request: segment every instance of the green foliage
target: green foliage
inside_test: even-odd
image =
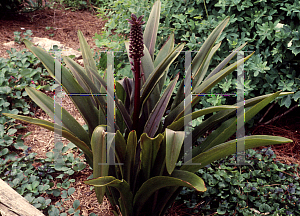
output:
[[[88,8],[87,1],[79,0],[55,0],[58,2],[61,4],[63,4],[66,8],[64,9],[68,10],[66,9],[79,10],[86,9]]]
[[[300,200],[299,169],[298,164],[288,165],[273,161],[277,157],[270,148],[266,148],[260,151],[256,151],[251,149],[246,150],[246,162],[252,164],[249,166],[242,166],[236,167],[228,164],[236,162],[236,157],[233,155],[217,161],[198,171],[197,174],[207,182],[207,191],[203,193],[196,192],[192,190],[184,187],[177,199],[179,203],[183,203],[191,210],[186,213],[201,213],[201,215],[209,215],[216,212],[220,215],[255,215],[268,212],[272,215],[299,215],[300,211]]]
[[[58,173],[58,178],[64,178],[61,189],[57,188],[61,193],[61,198],[66,198],[64,190],[68,192],[69,197],[74,188],[68,188],[69,182],[74,181],[67,177],[83,169],[85,164],[77,158],[74,158],[72,153],[60,157],[64,163],[65,167],[56,167],[54,158],[59,158],[59,155],[71,148],[75,148],[71,144],[63,149],[55,148],[53,153],[49,152],[53,157],[49,157],[45,159],[36,159],[34,154],[28,152],[32,149],[24,145],[23,139],[31,133],[30,132],[23,136],[21,135],[16,136],[17,130],[25,127],[20,124],[14,124],[15,120],[2,115],[3,112],[16,113],[22,113],[25,115],[34,115],[30,110],[30,103],[32,107],[34,105],[23,88],[31,86],[37,89],[51,90],[52,92],[55,87],[53,79],[49,79],[49,75],[40,62],[33,54],[25,49],[17,52],[14,48],[10,50],[8,59],[0,58],[0,128],[0,177],[5,181],[20,194],[26,198],[32,205],[41,210],[47,212],[51,205],[51,199],[44,198],[46,193],[51,194],[53,184],[52,182],[54,173]],[[32,164],[44,164],[37,167]],[[23,154],[20,154],[23,150]]]
[[[1,166],[1,178],[5,181],[21,195],[23,196],[31,203],[37,208],[44,209],[50,204],[51,200],[47,199],[47,200],[37,197],[41,196],[39,195],[45,193],[50,187],[51,172],[50,168],[45,168],[46,173],[48,170],[49,175],[42,179],[40,178],[39,174],[46,175],[40,171],[42,169],[37,169],[33,166],[35,154],[31,153],[24,157],[19,157],[21,158],[16,157],[12,160],[10,160],[10,163],[6,164],[7,160],[4,160]],[[38,198],[35,200],[34,198]]]
[[[49,26],[48,26],[46,27],[45,28],[46,31],[51,30],[55,30],[57,29]],[[56,34],[53,33],[49,33],[49,36],[52,37]]]
[[[30,86],[39,89],[51,90],[53,85],[53,81],[49,80],[48,73],[43,68],[39,60],[30,52],[23,50],[18,52],[12,48],[11,51],[7,51],[10,57],[9,59],[0,58],[0,71],[1,69],[0,78],[0,114],[7,112],[15,114],[20,113],[33,115],[33,113],[29,111],[31,101],[24,89],[25,87]],[[17,137],[14,135],[18,129],[25,128],[21,125],[15,124],[13,119],[0,115],[0,151],[2,152],[1,156],[13,154],[6,149],[12,146],[17,149],[21,149],[25,150],[27,147],[22,144],[21,135]],[[40,78],[44,78],[43,82]]]
[[[124,78],[124,77],[133,78],[132,72],[131,71],[131,67],[129,62],[125,62],[122,60],[127,58],[127,53],[119,52],[115,52],[114,55],[114,65],[115,69],[114,76],[115,80],[120,80]],[[107,66],[107,53],[104,51],[98,51],[100,52],[95,52],[94,57],[94,59],[101,76],[104,76]]]
[[[26,30],[26,32],[23,32],[23,35],[26,37],[22,37],[21,34],[21,32],[15,31],[14,34],[14,41],[18,43],[19,44],[21,44],[23,39],[31,40],[32,31],[30,30]]]
[[[33,0],[2,0],[0,3],[0,12],[1,12],[0,16],[6,15],[9,14],[13,14],[17,12],[30,12],[35,10],[40,9],[43,7],[43,1],[41,0],[31,1]]]
[[[170,100],[179,79],[179,73],[168,80],[169,85],[164,86],[169,68],[182,50],[185,44],[175,45],[174,34],[170,34],[163,47],[159,51],[155,51],[161,7],[161,1],[156,1],[153,6],[146,25],[144,33],[132,34],[130,42],[124,41],[127,53],[134,66],[134,80],[126,77],[113,83],[111,61],[107,56],[108,63],[106,72],[102,78],[99,72],[92,53],[81,31],[77,31],[84,62],[84,68],[68,57],[63,57],[65,63],[69,70],[62,65],[61,84],[66,93],[79,94],[93,93],[92,97],[70,97],[85,120],[87,129],[79,124],[66,110],[62,108],[62,135],[82,150],[85,155],[87,162],[93,169],[94,179],[84,182],[94,186],[98,201],[102,202],[104,195],[110,200],[115,214],[121,214],[125,216],[152,215],[162,216],[175,199],[182,187],[189,187],[204,192],[206,188],[203,180],[193,173],[214,161],[232,154],[236,151],[236,140],[227,141],[236,131],[237,120],[236,115],[237,104],[230,106],[216,106],[205,109],[201,109],[187,115],[184,96],[184,83],[179,84],[176,97]],[[226,16],[211,33],[203,44],[200,51],[193,58],[192,64],[187,68],[188,74],[192,79],[193,90],[188,94],[206,93],[251,57],[253,53],[238,61],[230,64],[230,60],[235,56],[236,52],[230,54],[205,78],[210,61],[216,50],[220,47],[219,38],[230,19]],[[252,118],[263,108],[278,96],[290,95],[291,92],[278,92],[250,99],[245,101],[246,115],[239,116],[246,122]],[[191,152],[186,152],[183,144],[185,136],[184,127],[186,118],[193,120],[206,115],[210,115],[203,122],[195,127],[192,134],[188,135],[191,140],[190,145],[194,144],[208,129],[217,128],[204,141],[199,143]],[[262,135],[245,137],[238,140],[244,141],[246,149],[253,148],[264,145],[271,145],[292,142],[284,137],[266,136]],[[33,101],[37,103],[50,117],[54,118],[53,99],[31,87],[27,87],[26,91]],[[25,45],[39,58],[52,77],[55,78],[55,68],[53,62],[57,61],[49,54],[40,48],[36,47],[28,40],[24,40]],[[43,120],[7,113],[3,115],[25,121],[52,130],[57,124]],[[144,46],[144,57],[140,59],[135,54],[133,49],[139,49]],[[180,168],[175,165],[182,160],[185,153],[191,157]],[[190,104],[192,109],[201,101],[201,96],[195,96]],[[60,163],[53,168],[60,171],[70,172]],[[112,109],[116,110],[116,121],[109,121],[110,114],[114,113]],[[60,152],[64,152],[64,146],[59,142],[55,148]],[[132,24],[139,27],[140,17],[137,22],[132,15]],[[116,108],[109,108],[109,104],[114,97]],[[234,50],[240,51],[246,44],[245,43]],[[47,154],[51,158],[55,157],[56,150],[53,154]],[[133,41],[140,46],[132,47]],[[100,57],[100,67],[104,67]],[[110,167],[112,161],[118,162]],[[110,90],[114,86],[117,91]],[[136,50],[141,54],[142,50]],[[99,92],[107,96],[103,97]],[[214,105],[214,101],[208,101]],[[138,74],[140,69],[142,73]]]
[[[5,160],[1,161],[0,170],[1,168],[1,173],[0,177],[5,181],[21,195],[31,204],[36,208],[41,210],[48,215],[59,215],[55,213],[66,212],[67,210],[64,206],[64,202],[70,199],[70,196],[75,192],[75,188],[70,187],[70,183],[75,181],[75,179],[70,178],[73,173],[77,173],[85,167],[78,168],[76,164],[83,164],[83,162],[76,158],[76,163],[74,163],[74,158],[70,159],[70,153],[66,155],[59,154],[63,157],[63,164],[58,170],[57,166],[57,161],[53,161],[53,158],[49,157],[45,159],[37,159],[35,153],[28,154],[28,150],[24,152],[26,156],[11,158],[9,163]],[[43,198],[46,197],[52,197],[48,195],[53,195],[61,200],[54,205],[50,198]],[[64,147],[65,151],[72,147],[71,142],[69,145]],[[57,146],[53,149],[53,153],[61,150]],[[68,213],[74,213],[75,212],[73,208],[69,208]],[[58,182],[55,188],[53,181],[55,177]],[[76,211],[78,216],[81,211]],[[78,200],[74,204],[76,207]],[[33,164],[42,164],[37,166]]]
[[[98,7],[102,7],[104,5],[108,5],[108,1],[106,0],[52,0],[54,1],[65,6],[65,10],[70,10],[68,9],[77,10],[82,10],[87,9],[91,6],[93,5]]]
[[[8,11],[12,12],[15,12],[21,9],[22,7],[22,1],[20,0],[3,0],[2,2],[1,0],[0,7],[0,12],[3,13]]]
[[[85,163],[80,159],[78,157],[74,158],[72,150],[75,146],[71,143],[66,146],[62,147],[62,145],[58,143],[51,152],[46,153],[47,159],[36,159],[36,153],[29,153],[31,148],[26,149],[23,156],[18,156],[16,155],[8,157],[8,155],[1,154],[0,174],[0,178],[5,181],[31,204],[48,215],[65,215],[61,212],[77,213],[74,215],[80,215],[80,210],[77,209],[79,201],[75,201],[73,207],[75,208],[66,209],[64,203],[65,201],[69,200],[71,195],[75,192],[75,189],[69,185],[76,180],[72,178],[72,175],[77,173],[85,168]],[[59,202],[53,205],[56,198],[59,198]],[[53,181],[55,178],[57,183],[55,187]],[[51,200],[51,196],[55,199]]]
[[[280,106],[290,107],[291,102],[297,102],[299,98],[300,78],[298,71],[299,65],[299,36],[300,2],[291,0],[277,1],[244,1],[216,0],[203,2],[203,0],[171,1],[163,0],[161,13],[160,24],[158,32],[159,35],[157,47],[161,46],[163,41],[165,41],[170,33],[174,32],[175,36],[175,43],[184,42],[189,50],[199,50],[209,33],[227,16],[231,16],[230,25],[221,35],[218,41],[225,41],[212,59],[210,70],[215,67],[218,63],[228,55],[230,51],[248,41],[249,46],[245,47],[245,51],[256,51],[252,61],[246,62],[244,67],[245,71],[245,98],[248,99],[252,97],[270,93],[279,90],[296,92],[295,96],[286,96],[279,99]],[[110,18],[106,24],[106,30],[109,35],[114,30],[118,34],[128,35],[129,28],[124,18],[129,18],[131,13],[135,13],[138,15],[144,15],[147,20],[151,4],[146,1],[128,0],[118,1],[107,1],[99,11],[105,13]],[[226,80],[222,80],[216,87],[211,90],[211,93],[236,93],[236,80],[235,76],[228,76]],[[178,71],[184,71],[184,58],[177,67],[173,68],[168,72],[170,77]],[[225,104],[225,100],[219,100],[215,98],[210,98],[212,104],[220,105]],[[97,41],[99,36],[95,35]],[[228,49],[228,53],[223,51]]]

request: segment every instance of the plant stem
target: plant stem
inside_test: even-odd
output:
[[[138,127],[139,118],[140,108],[140,62],[136,60],[134,60],[135,76],[135,86],[134,101],[134,105],[133,122],[133,130],[137,131]]]
[[[297,104],[296,105],[292,107],[288,110],[282,114],[273,118],[270,120],[262,124],[265,125],[266,125],[272,122],[273,122],[278,119],[287,114],[296,108],[300,106]]]

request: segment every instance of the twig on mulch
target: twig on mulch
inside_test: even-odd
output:
[[[259,121],[258,124],[262,122],[262,121],[269,112],[277,102],[276,100],[268,109]]]
[[[294,109],[298,107],[299,105],[298,104],[294,106],[282,114],[278,116],[276,116],[270,120],[262,124],[265,125],[266,125],[272,122],[273,122],[278,119],[292,111]],[[273,107],[271,105],[271,107],[269,109]],[[258,122],[261,122],[262,118],[261,120]],[[269,111],[268,109],[267,113]],[[264,114],[263,118],[265,116]]]

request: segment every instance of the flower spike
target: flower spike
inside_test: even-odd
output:
[[[131,26],[130,30],[129,49],[129,57],[134,61],[129,63],[132,65],[131,69],[134,75],[135,87],[134,103],[133,124],[133,129],[136,130],[138,129],[139,116],[140,110],[140,88],[141,76],[140,71],[141,63],[141,59],[144,55],[143,50],[144,50],[143,35],[142,26],[145,22],[142,21],[143,15],[138,18],[135,14],[131,14],[131,20],[128,19],[128,21]]]

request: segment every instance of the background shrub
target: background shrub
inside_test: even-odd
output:
[[[39,9],[43,7],[43,1],[41,0],[34,0],[36,1],[28,0],[1,0],[0,5],[0,17],[3,16],[16,13],[17,12],[26,12],[33,11]]]
[[[230,21],[218,41],[224,41],[211,62],[211,66],[214,67],[230,53],[222,50],[232,50],[245,42],[249,42],[243,51],[256,51],[255,55],[244,65],[245,75],[245,98],[247,99],[264,94],[272,93],[279,90],[286,91],[295,91],[294,95],[285,96],[279,100],[279,105],[282,106],[290,107],[292,102],[297,102],[300,97],[300,74],[298,70],[299,65],[300,25],[300,5],[299,1],[292,0],[274,1],[276,0],[267,1],[213,0],[187,0],[183,1],[179,0],[174,0],[170,1],[162,0],[161,15],[160,24],[158,34],[160,39],[157,44],[159,48],[171,32],[175,32],[175,43],[186,42],[186,46],[188,50],[199,50],[202,42],[204,42],[208,35],[218,24],[222,20],[227,16],[231,17]],[[117,41],[118,36],[129,34],[129,26],[126,19],[129,18],[131,13],[135,13],[139,16],[144,14],[147,21],[150,10],[150,6],[155,1],[121,0],[115,1],[107,0],[103,3],[97,2],[100,14],[105,14],[109,17],[106,26],[106,33],[102,36],[96,34],[95,37],[99,47],[105,44],[108,48],[126,50]],[[214,88],[210,91],[213,93],[236,93],[236,77],[232,75],[227,77]],[[226,99],[221,96],[219,97],[211,97],[208,103],[203,100],[202,103],[205,106],[225,104]],[[171,77],[179,71],[183,71],[184,58],[181,58],[180,63],[175,67],[170,68],[169,76]],[[107,40],[107,36],[113,33],[117,33],[111,42]]]
[[[8,11],[13,12],[17,11],[22,8],[22,1],[18,0],[2,0],[0,3],[0,12],[3,13],[7,12]]]

